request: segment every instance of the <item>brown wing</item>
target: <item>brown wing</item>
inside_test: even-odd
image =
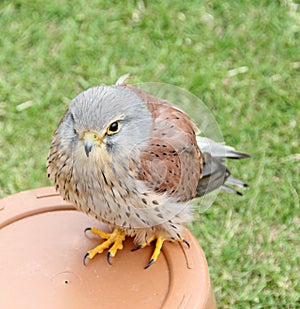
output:
[[[139,179],[145,181],[148,186],[161,193],[166,192],[170,195],[177,197],[181,201],[186,201],[191,199],[196,196],[198,184],[203,166],[203,157],[197,145],[195,133],[198,129],[186,114],[165,100],[160,99],[130,85],[122,85],[136,93],[147,105],[153,117],[153,126],[152,135],[148,141],[148,145],[141,150],[141,165]]]

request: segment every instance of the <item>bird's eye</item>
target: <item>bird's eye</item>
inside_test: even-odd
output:
[[[120,129],[120,125],[119,121],[115,121],[113,122],[108,126],[107,130],[107,134],[110,135],[117,133]]]

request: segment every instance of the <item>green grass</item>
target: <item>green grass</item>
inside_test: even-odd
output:
[[[0,197],[24,190],[49,185],[45,169],[45,162],[51,137],[70,100],[81,91],[94,85],[115,83],[119,76],[128,72],[133,74],[132,83],[145,82],[164,82],[184,88],[201,98],[212,112],[221,128],[226,142],[250,153],[251,159],[229,164],[232,172],[248,182],[250,187],[242,198],[220,193],[212,208],[201,214],[197,213],[191,228],[206,253],[216,297],[220,308],[295,308],[300,306],[299,259],[299,231],[300,147],[299,143],[300,97],[300,10],[293,1],[179,1],[126,1],[84,1],[48,0],[4,1],[0,5]],[[235,74],[230,70],[247,66],[247,72]],[[29,105],[25,110],[19,105],[25,102]]]

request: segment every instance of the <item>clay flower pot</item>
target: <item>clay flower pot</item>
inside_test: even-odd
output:
[[[99,237],[83,234],[84,229],[89,226],[105,228],[101,223],[75,210],[73,206],[66,202],[55,192],[53,188],[49,187],[19,193],[0,200],[0,308],[127,308],[147,308],[151,309],[160,308],[190,308],[194,309],[207,308],[216,308],[215,302],[211,287],[207,264],[203,251],[190,233],[186,231],[185,237],[191,245],[190,249],[177,243],[164,243],[163,251],[157,262],[148,269],[144,269],[154,248],[150,247],[134,252],[130,252],[134,246],[131,239],[127,239],[124,245],[124,249],[111,259],[112,265],[107,263],[105,254],[98,255],[84,267],[82,259],[86,251],[99,244]]]

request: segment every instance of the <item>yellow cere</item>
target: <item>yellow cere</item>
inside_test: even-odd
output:
[[[95,142],[93,141],[100,143],[100,144],[103,143],[103,137],[105,136],[98,136],[96,133],[89,131],[85,132],[84,131],[84,135],[83,137],[85,141],[86,141]]]

